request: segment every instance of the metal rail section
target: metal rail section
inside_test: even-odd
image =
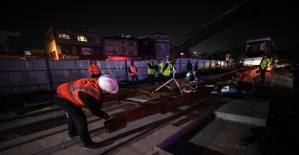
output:
[[[177,105],[187,102],[191,105],[195,99],[201,96],[206,96],[206,97],[210,96],[211,92],[216,89],[220,94],[222,86],[228,84],[226,80],[233,79],[231,78],[237,70],[236,70],[215,76],[211,78],[204,79],[194,84],[191,83],[188,87],[191,85],[195,86],[197,90],[195,91],[191,91],[188,93],[183,92],[178,83],[176,83],[180,91],[179,95],[170,97],[157,94],[151,91],[140,90],[133,92],[128,92],[124,94],[120,97],[122,95],[117,96],[118,102],[124,101],[118,99],[128,97],[134,96],[139,93],[142,93],[151,96],[159,97],[165,99],[157,103],[140,103],[132,101],[125,101],[123,102],[134,105],[137,107],[124,112],[118,114],[112,117],[112,119],[104,122],[105,130],[106,132],[111,133],[126,127],[127,122],[133,121],[150,115],[158,113],[162,114],[167,113],[168,109]],[[256,72],[257,68],[247,67],[241,70],[248,70],[250,74],[256,76],[255,72]],[[213,83],[212,87],[206,87],[206,83]],[[186,84],[182,84],[185,90]],[[220,82],[218,85],[216,80]]]

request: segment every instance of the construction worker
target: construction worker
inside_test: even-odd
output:
[[[164,65],[161,59],[158,59],[158,65],[157,63],[158,67],[158,77],[159,83],[160,85],[163,81],[164,82],[163,76],[162,72],[163,74],[163,69]]]
[[[170,77],[171,73],[172,69],[173,70],[172,66],[173,60],[172,58],[169,58],[167,62],[165,64],[163,68],[163,70],[162,74],[164,79],[164,83],[171,79],[171,75]]]
[[[215,65],[215,70],[218,71],[219,71],[220,67],[220,65],[217,61]]]
[[[96,61],[94,59],[93,61],[92,59],[91,64],[88,69],[89,74],[90,72],[91,78],[99,78],[97,77],[101,76],[101,72],[100,68],[96,65]]]
[[[193,67],[191,62],[190,59],[187,63],[186,68],[187,68],[187,72],[191,72],[190,71],[192,72],[192,69]]]
[[[295,60],[292,65],[291,72],[291,79],[293,79],[293,92],[292,96],[298,96],[299,90],[299,54],[298,54],[296,59]]]
[[[137,74],[137,68],[134,64],[134,61],[131,61],[131,65],[129,67],[129,71],[132,81],[134,88],[137,82],[137,85],[141,86],[140,85],[139,80]],[[136,82],[135,84],[134,80],[135,78]]]
[[[96,143],[92,141],[88,131],[88,126],[85,114],[81,108],[87,108],[92,114],[105,119],[106,120],[110,120],[110,116],[106,113],[101,110],[104,94],[113,94],[117,93],[119,88],[117,80],[113,76],[107,75],[103,75],[98,78],[83,78],[75,81],[71,81],[60,85],[57,89],[57,93],[56,93],[54,101],[59,106],[67,113],[68,119],[68,130],[69,138],[76,137],[74,136],[79,136],[83,144],[83,148],[95,149],[101,146],[101,143]]]
[[[238,76],[237,78],[232,78],[235,79],[235,82],[234,82],[236,85],[237,92],[235,93],[242,93],[242,90],[246,92],[247,93],[251,91],[251,88],[254,83],[253,79],[252,78],[249,74],[248,71],[237,70],[239,71],[236,72]]]
[[[150,58],[150,60],[147,65],[148,71],[149,85],[149,86],[154,85],[154,83],[155,69],[156,69],[153,58]]]
[[[265,81],[265,74],[268,67],[270,67],[271,63],[270,59],[268,58],[267,57],[264,53],[262,56],[262,59],[260,63],[261,74],[260,72],[261,76],[261,83],[263,84]]]
[[[186,75],[186,79],[189,81],[196,82],[197,81],[197,77],[195,76],[196,74],[195,75],[196,71],[189,71]]]

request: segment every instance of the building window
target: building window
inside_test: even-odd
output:
[[[61,48],[61,53],[64,54],[69,54],[67,53],[66,52],[66,48],[63,46],[59,47]]]
[[[81,48],[80,47],[76,47],[76,51],[77,55],[80,55],[81,53]]]
[[[58,34],[58,37],[62,39],[70,39],[70,35],[66,34]]]
[[[68,47],[68,54],[73,54],[72,51],[72,47]]]
[[[157,44],[157,48],[158,50],[162,50],[162,48],[160,44]]]
[[[124,44],[124,41],[121,41],[121,44]]]
[[[94,49],[94,55],[102,55],[102,50],[100,49]]]
[[[122,47],[122,52],[125,53],[125,47]]]
[[[129,42],[129,46],[134,46],[134,43],[133,42]]]
[[[74,35],[70,35],[70,39],[73,40],[77,40],[76,36]]]
[[[78,35],[80,36],[77,36],[78,41],[87,42],[88,41],[86,36]]]
[[[133,56],[134,53],[131,51],[129,51],[129,55],[132,56]]]
[[[156,36],[156,39],[160,39],[160,36]]]
[[[107,48],[108,53],[109,52],[113,52],[113,47],[109,46]]]
[[[165,49],[168,50],[170,49],[170,45],[169,44],[165,44]]]

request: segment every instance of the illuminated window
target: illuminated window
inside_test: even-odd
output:
[[[58,34],[58,37],[62,39],[70,39],[70,35],[66,34]]]
[[[83,36],[79,35],[81,36],[77,36],[78,41],[87,42],[87,37]]]

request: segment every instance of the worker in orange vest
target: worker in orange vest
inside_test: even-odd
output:
[[[91,78],[99,78],[97,77],[101,76],[101,72],[100,68],[96,65],[96,61],[94,59],[93,61],[92,59],[91,64],[88,69],[89,74],[90,72]]]
[[[251,88],[254,83],[253,79],[252,78],[249,74],[248,71],[244,70],[245,71],[239,70],[235,73],[237,73],[237,75],[239,75],[235,80],[236,85],[237,93],[242,93],[242,90],[246,92],[247,93],[251,91]]]
[[[136,84],[134,81],[134,79],[136,79],[137,85],[140,86],[139,80],[137,74],[137,68],[134,64],[134,61],[131,61],[131,65],[130,65],[128,70],[130,74],[134,88]]]
[[[92,141],[88,131],[88,126],[86,116],[82,109],[82,108],[96,116],[104,118],[106,120],[110,120],[110,116],[106,113],[101,110],[103,99],[105,94],[116,94],[119,88],[117,80],[113,76],[107,75],[103,75],[98,78],[83,78],[75,81],[71,81],[60,85],[57,89],[57,92],[55,96],[54,102],[59,106],[67,113],[68,121],[68,130],[69,138],[76,137],[74,136],[79,136],[83,144],[83,148],[94,149],[101,147],[101,143],[96,143]]]

